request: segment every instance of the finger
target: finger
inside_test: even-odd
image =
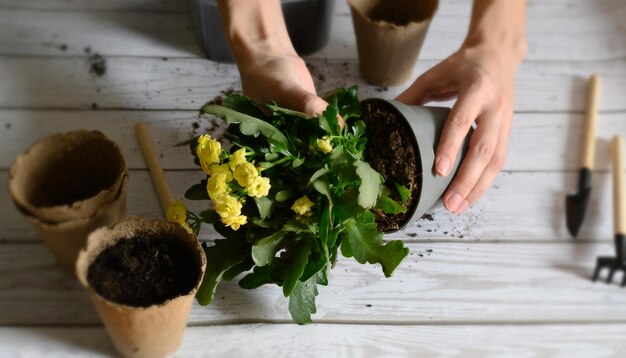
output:
[[[329,104],[317,95],[297,86],[293,86],[285,89],[281,103],[285,105],[288,108],[302,112],[314,116],[323,112]]]
[[[285,101],[282,102],[289,108],[314,116],[322,113],[326,110],[328,103],[318,96],[302,88],[293,86],[285,91],[286,95],[284,95]],[[340,127],[343,128],[344,124],[343,118],[338,114],[337,117]]]
[[[454,213],[461,214],[467,210],[472,205],[478,201],[487,191],[495,179],[504,167],[508,149],[508,129],[502,130],[498,139],[498,144],[494,155],[489,163],[486,167],[482,175],[472,190],[467,197],[457,209]]]
[[[436,150],[435,167],[435,171],[438,175],[445,176],[449,175],[454,160],[470,128],[480,113],[484,100],[478,90],[473,87],[460,94],[451,110],[446,121]]]
[[[500,130],[500,119],[496,116],[492,115],[482,120],[470,139],[469,149],[466,157],[463,161],[457,175],[452,182],[449,189],[444,196],[444,204],[449,211],[456,211],[463,207],[469,207],[469,202],[467,197],[477,184],[488,164],[492,161],[499,138]]]

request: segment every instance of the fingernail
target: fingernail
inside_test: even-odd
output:
[[[462,214],[469,208],[470,204],[468,200],[464,200],[459,207],[455,212],[460,215],[461,214]]]
[[[445,155],[441,155],[437,158],[436,163],[436,169],[439,175],[446,176],[449,174],[450,170],[451,163],[449,158]]]
[[[453,212],[457,210],[462,203],[463,202],[463,198],[460,194],[456,193],[452,193],[444,202],[445,203],[448,210]]]

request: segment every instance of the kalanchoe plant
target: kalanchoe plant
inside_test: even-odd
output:
[[[294,321],[299,324],[311,322],[311,314],[316,313],[315,300],[318,284],[327,285],[329,269],[333,267],[340,251],[344,257],[353,257],[360,263],[381,264],[384,275],[389,277],[408,252],[401,241],[382,242],[382,233],[378,231],[373,211],[392,214],[405,211],[404,206],[389,197],[394,190],[405,202],[407,189],[398,185],[384,185],[382,176],[365,161],[363,155],[366,143],[364,122],[360,120],[361,108],[357,95],[357,88],[339,89],[325,96],[329,104],[325,112],[315,117],[271,104],[262,105],[240,94],[229,95],[222,105],[206,104],[201,112],[219,117],[231,124],[225,134],[232,144],[231,151],[226,151],[209,133],[194,140],[191,147],[196,162],[207,175],[206,179],[190,188],[184,196],[191,200],[212,200],[214,208],[196,214],[186,212],[180,200],[171,208],[169,218],[180,223],[197,234],[202,223],[211,223],[224,238],[204,247],[207,258],[207,267],[203,282],[197,294],[200,305],[208,305],[213,299],[216,287],[222,279],[230,280],[245,272],[249,272],[238,282],[241,287],[249,289],[272,283],[282,287],[284,296],[289,298],[289,309]],[[337,116],[342,118],[345,124],[341,127]]]

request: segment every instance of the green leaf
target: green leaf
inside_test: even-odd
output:
[[[330,205],[326,205],[322,204],[322,211],[319,217],[319,232],[320,240],[323,245],[327,244],[330,231],[331,221],[331,214]]]
[[[203,211],[198,214],[203,220],[206,223],[216,223],[220,221],[220,217],[215,210],[210,209],[206,209],[208,210]]]
[[[318,125],[328,133],[332,135],[340,135],[340,128],[338,118],[338,112],[336,98],[333,98],[327,101],[329,104],[321,115],[318,115]]]
[[[272,212],[273,210],[273,201],[267,197],[256,198],[255,196],[254,201],[255,203],[259,212],[260,218],[263,219],[267,218]]]
[[[403,206],[387,196],[379,197],[375,208],[380,210],[387,214],[393,214],[406,213],[407,209]]]
[[[231,109],[235,111],[243,113],[253,117],[260,118],[264,118],[265,115],[260,108],[258,103],[250,98],[239,93],[233,93],[225,98],[222,105],[227,108]]]
[[[245,289],[254,289],[268,283],[272,283],[271,275],[272,267],[268,265],[260,267],[254,267],[253,272],[247,275],[239,281],[239,286]]]
[[[284,134],[275,127],[261,119],[256,118],[240,112],[218,105],[209,104],[202,107],[202,112],[214,115],[224,119],[227,123],[234,124],[239,124],[239,129],[242,134],[256,137],[261,134],[277,143],[288,146],[288,141]]]
[[[292,193],[290,189],[285,189],[276,193],[275,198],[275,200],[279,202],[283,202],[289,199],[292,195]]]
[[[323,273],[321,271],[304,282],[298,280],[289,298],[289,311],[294,322],[300,325],[306,324],[312,322],[311,317],[312,314],[316,313],[316,309],[315,298],[318,294],[317,286],[318,282],[323,281],[322,277]]]
[[[246,259],[235,265],[230,268],[223,274],[222,279],[226,281],[230,281],[236,277],[240,274],[249,270],[254,267],[254,263],[251,257],[247,257]]]
[[[379,187],[382,182],[382,178],[380,174],[373,169],[371,167],[368,163],[357,159],[354,163],[357,174],[361,180],[359,188],[358,204],[363,208],[368,209],[374,206],[378,197]]]
[[[411,195],[411,191],[403,185],[399,183],[395,182],[394,184],[395,184],[396,189],[400,196],[402,200],[402,204],[405,205],[408,199]]]
[[[299,245],[289,247],[287,250],[287,256],[285,258],[285,264],[286,268],[282,275],[283,283],[283,293],[285,297],[288,297],[292,292],[301,277],[308,262],[308,258],[311,251],[311,242],[308,240],[301,240]]]
[[[256,266],[264,266],[271,263],[274,258],[276,253],[279,249],[282,242],[286,234],[280,230],[274,234],[259,241],[252,246],[251,256]]]
[[[203,247],[207,260],[207,264],[202,283],[196,295],[197,301],[202,305],[207,305],[212,302],[217,286],[221,280],[224,273],[250,256],[250,244],[245,240],[245,236],[238,235],[234,237],[215,241],[214,245],[210,246],[205,245]]]
[[[296,168],[300,166],[304,163],[304,160],[300,158],[294,158],[292,162],[292,168]]]
[[[329,172],[329,170],[328,166],[324,166],[324,167],[319,169],[311,175],[310,179],[309,180],[309,184],[313,183],[314,182],[319,178]]]
[[[271,152],[269,152],[264,155],[264,157],[265,161],[272,162],[280,158],[281,157],[279,153]]]
[[[328,198],[330,204],[332,205],[333,202],[330,190],[330,187],[328,183],[324,180],[319,179],[313,182],[313,187],[320,193],[324,195]]]
[[[358,96],[358,86],[353,86],[347,89],[341,87],[324,95],[323,98],[329,103],[336,101],[339,114],[346,122],[352,117],[360,117],[361,113],[361,105]]]
[[[277,114],[287,115],[289,116],[293,116],[305,119],[309,119],[313,118],[313,117],[305,113],[285,108],[279,106],[275,104],[268,104],[263,106],[265,107],[265,108]]]
[[[196,184],[192,186],[186,191],[184,195],[186,199],[191,200],[209,200],[209,198],[208,193],[206,188],[207,182],[207,180],[202,180],[201,183]]]
[[[405,248],[402,241],[396,240],[383,244],[382,235],[377,229],[374,216],[371,212],[367,211],[355,219],[350,219],[346,224],[346,230],[345,235],[342,240],[342,253],[346,238],[350,246],[351,252],[357,262],[362,263],[380,263],[386,277],[390,277],[395,269],[408,253],[408,248]]]

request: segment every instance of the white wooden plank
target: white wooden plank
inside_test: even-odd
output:
[[[596,357],[619,356],[626,348],[626,344],[623,338],[626,333],[626,325],[620,324],[602,325],[542,325],[520,326],[505,325],[491,326],[413,326],[316,324],[305,326],[278,324],[248,324],[205,327],[188,327],[184,334],[182,344],[173,356],[180,357],[193,357],[209,355],[219,357],[384,357],[414,356],[425,357],[475,356],[526,357],[560,356],[592,358]],[[94,327],[74,328],[4,327],[0,329],[1,354],[9,356],[35,356],[72,357],[117,355],[104,328]]]
[[[358,264],[351,259],[341,258],[329,278],[329,287],[320,287],[314,321],[322,323],[414,324],[453,323],[505,323],[612,322],[626,323],[626,296],[623,289],[616,284],[594,283],[589,280],[597,255],[612,255],[614,249],[610,243],[556,243],[552,244],[514,243],[501,244],[433,243],[408,243],[411,253],[390,279],[384,277],[379,266]],[[0,246],[0,325],[52,325],[97,324],[99,320],[89,300],[77,282],[55,265],[53,257],[44,245],[33,243],[24,244],[5,243]],[[250,291],[241,289],[235,282],[227,282],[218,287],[214,304],[203,307],[194,302],[189,322],[198,325],[267,322],[290,322],[288,303],[277,286],[266,286]]]
[[[95,105],[99,108],[132,109],[179,109],[198,110],[203,103],[219,94],[223,90],[240,88],[238,72],[235,66],[197,59],[171,59],[167,61],[146,58],[106,57],[106,73],[99,77],[90,72],[90,64],[86,58],[56,58],[0,57],[0,108],[90,108]],[[622,59],[600,62],[532,62],[521,65],[517,83],[516,110],[525,112],[550,111],[580,111],[584,110],[587,79],[592,72],[604,76],[600,108],[604,111],[625,111],[626,107],[622,94],[626,92],[626,66]],[[309,62],[320,93],[340,87],[359,85],[362,98],[375,97],[393,98],[403,90],[408,84],[387,90],[365,84],[358,74],[358,64],[354,61],[329,61],[311,58]],[[433,61],[420,61],[414,72],[416,76],[437,63]]]
[[[626,56],[626,29],[623,25],[623,20],[626,15],[626,3],[619,0],[586,1],[582,0],[560,0],[554,1],[537,0],[528,2],[527,27],[528,49],[526,61],[553,60],[596,60],[620,58]],[[471,1],[463,0],[439,1],[439,8],[431,24],[420,54],[420,59],[443,59],[458,49],[466,35],[471,13]],[[354,31],[347,1],[337,1],[331,43],[321,52],[328,58],[356,58],[356,49]]]
[[[135,169],[145,169],[146,165],[137,146],[133,126],[139,119],[148,122],[151,133],[158,145],[162,164],[166,169],[197,169],[190,159],[188,148],[181,144],[201,133],[210,132],[217,137],[223,129],[222,121],[209,116],[199,118],[196,111],[92,111],[0,110],[0,141],[3,145],[3,149],[0,153],[0,168],[4,169],[9,168],[15,157],[38,139],[56,133],[74,130],[82,128],[100,130],[120,145],[126,157],[128,167]],[[579,113],[519,113],[515,115],[513,130],[509,143],[509,156],[505,167],[506,171],[537,171],[578,170],[583,122],[583,115]],[[605,113],[600,116],[597,131],[596,170],[609,170],[610,164],[608,144],[612,136],[619,134],[626,135],[626,113]]]
[[[420,241],[430,240],[495,241],[560,241],[567,242],[571,240],[565,226],[565,195],[577,187],[578,173],[543,172],[531,173],[527,172],[505,173],[500,174],[487,194],[465,214],[460,216],[448,212],[442,207],[438,207],[431,211],[432,220],[423,219],[410,225],[403,231],[391,236]],[[612,237],[611,190],[610,176],[606,173],[599,173],[593,176],[593,189],[585,222],[579,236],[580,240],[593,240],[606,241]],[[128,192],[128,214],[149,217],[161,217],[160,208],[149,175],[147,171],[131,171]],[[37,241],[37,234],[12,204],[8,191],[0,189],[0,240],[11,241]],[[165,173],[175,197],[183,197],[185,190],[202,179],[203,175],[200,171],[177,171]],[[216,235],[208,226],[199,236],[204,240],[214,240]],[[188,202],[190,208],[197,212],[208,206],[207,202]],[[7,171],[0,171],[0,181],[6,189]]]
[[[50,56],[88,56],[85,49],[105,55],[147,56],[164,57],[203,57],[197,43],[191,23],[191,15],[187,13],[121,11],[117,12],[105,11],[62,11],[39,11],[15,9],[1,9],[0,14],[0,54]]]
[[[72,1],[62,0],[52,1],[30,0],[26,1],[2,0],[0,6],[6,6],[0,14],[0,54],[55,55],[53,56],[83,54],[83,47],[90,46],[106,55],[171,56],[195,57],[200,55],[191,26],[191,16],[185,10],[187,2],[137,0],[124,4],[117,1]],[[531,61],[542,60],[599,60],[614,59],[626,56],[626,31],[621,24],[626,12],[626,4],[620,0],[582,1],[561,1],[533,1],[529,3],[528,24],[529,49],[527,59]],[[472,2],[464,0],[441,1],[439,10],[432,23],[419,58],[427,60],[440,60],[448,56],[460,46],[467,31]],[[335,59],[355,59],[357,55],[352,22],[346,0],[337,0],[329,43],[324,49],[311,57]],[[67,9],[67,11],[35,11],[31,9]],[[119,10],[117,11],[77,11],[75,10]],[[64,43],[67,47],[64,52],[59,49]]]
[[[65,10],[74,11],[78,10],[101,11],[119,10],[130,11],[159,11],[168,12],[189,11],[188,1],[172,0],[103,0],[99,1],[91,0],[0,0],[0,8],[13,9],[48,10],[54,11]]]

